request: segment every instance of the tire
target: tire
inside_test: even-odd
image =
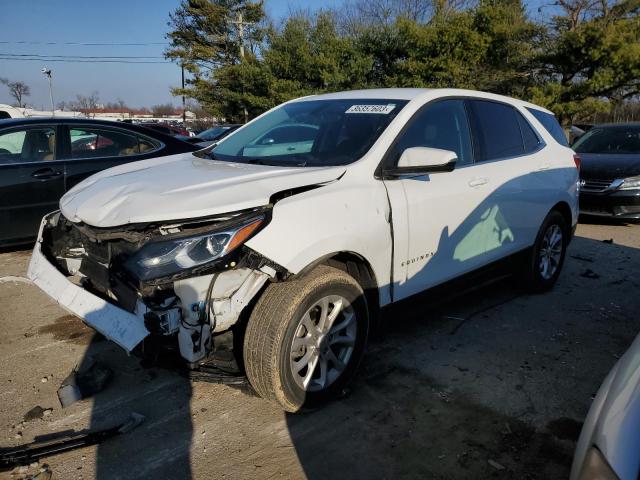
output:
[[[255,391],[262,397],[278,404],[286,411],[295,412],[304,407],[313,407],[337,397],[352,378],[362,358],[366,346],[369,328],[369,314],[363,290],[353,278],[341,270],[327,266],[319,266],[303,277],[284,282],[270,284],[258,300],[249,318],[245,334],[243,349],[243,358],[248,379]],[[338,314],[334,313],[339,306]]]
[[[547,216],[543,222],[537,235],[536,240],[531,250],[528,254],[521,275],[524,287],[530,292],[543,292],[552,288],[560,275],[566,254],[566,249],[570,240],[570,229],[562,214],[553,209]],[[553,239],[560,235],[559,246]]]

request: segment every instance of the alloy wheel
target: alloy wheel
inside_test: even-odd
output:
[[[539,254],[539,272],[543,279],[547,280],[553,277],[558,270],[562,256],[563,238],[562,230],[558,224],[552,224],[546,230],[541,243]]]
[[[325,389],[339,378],[346,368],[353,354],[357,332],[357,319],[354,309],[344,297],[337,295],[330,295],[320,299],[304,314],[300,320],[293,339],[290,350],[290,368],[296,383],[306,391],[320,391]]]

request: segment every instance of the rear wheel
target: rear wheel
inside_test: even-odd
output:
[[[243,350],[244,363],[249,381],[260,396],[276,402],[287,411],[294,412],[305,406],[313,406],[336,397],[352,378],[364,352],[369,328],[369,318],[366,301],[361,287],[352,277],[340,270],[326,266],[319,266],[310,273],[298,279],[269,285],[257,303],[248,321]]]
[[[562,214],[555,210],[550,212],[544,221],[538,233],[535,244],[528,256],[522,272],[523,280],[526,288],[535,292],[545,291],[553,287],[557,280],[563,265],[569,238],[569,228]]]

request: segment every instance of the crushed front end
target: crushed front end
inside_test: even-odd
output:
[[[149,343],[178,347],[181,356],[192,366],[209,355],[213,348],[212,338],[217,334],[227,331],[239,320],[241,312],[269,280],[286,275],[284,270],[245,246],[245,242],[263,228],[270,220],[270,209],[265,207],[207,218],[164,223],[131,224],[122,227],[100,228],[68,221],[59,211],[49,214],[43,219],[29,268],[28,277],[63,307],[78,316],[95,329],[128,351],[141,350]]]

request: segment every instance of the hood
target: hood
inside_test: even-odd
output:
[[[581,177],[587,179],[610,179],[625,178],[633,176],[640,175],[640,154],[602,154],[578,153],[581,159]]]
[[[81,182],[61,198],[60,207],[62,214],[72,222],[82,222],[95,227],[113,227],[127,224],[178,220],[216,215],[267,205],[272,194],[288,189],[330,182],[340,177],[345,172],[345,167],[277,167],[216,161],[200,158],[188,153],[130,163],[102,171]]]

